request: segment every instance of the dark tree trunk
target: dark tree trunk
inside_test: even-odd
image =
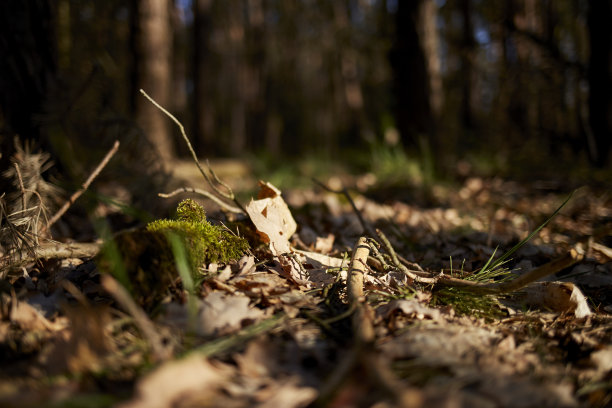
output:
[[[600,168],[609,163],[609,158],[612,134],[612,23],[611,0],[591,0],[589,4],[588,19],[590,54],[588,70],[589,94],[588,102],[589,106],[589,123],[592,136],[589,149],[591,162]]]
[[[429,88],[429,78],[424,51],[420,42],[418,25],[423,0],[413,1],[398,1],[395,19],[396,30],[395,43],[390,56],[391,65],[393,70],[396,121],[405,147],[418,147],[420,136],[430,134],[432,126],[432,117]]]
[[[473,85],[472,74],[472,61],[475,47],[474,30],[472,19],[472,9],[471,0],[461,0],[460,6],[463,23],[461,46],[461,65],[462,89],[461,122],[465,130],[470,131],[474,129],[474,122],[472,112],[472,89]]]
[[[2,0],[0,7],[0,129],[9,134],[16,134],[23,138],[40,140],[40,121],[49,90],[57,79],[57,49],[55,41],[54,15],[50,0],[31,1],[17,0]]]

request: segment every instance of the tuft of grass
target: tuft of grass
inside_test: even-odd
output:
[[[574,190],[557,209],[542,223],[533,231],[529,235],[514,246],[508,251],[498,258],[494,260],[497,249],[494,252],[483,267],[474,274],[477,275],[481,275],[486,279],[487,276],[499,277],[500,276],[509,273],[503,266],[511,259],[510,257],[527,243],[545,227],[560,211],[567,204],[574,194]]]
[[[450,305],[454,307],[455,312],[461,315],[469,315],[491,319],[504,316],[496,296],[478,294],[458,288],[444,288],[435,292],[432,299],[432,305]],[[483,283],[508,281],[512,279],[512,271],[505,266],[511,259],[510,257],[528,242],[548,224],[570,200],[575,192],[572,192],[558,208],[542,223],[526,237],[497,259],[495,259],[497,248],[495,250],[482,268],[464,279]],[[453,274],[452,259],[451,257],[451,275]],[[459,274],[463,275],[463,265]]]

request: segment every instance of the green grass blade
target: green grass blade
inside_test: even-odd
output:
[[[572,197],[576,191],[573,191],[557,209],[541,224],[525,238],[518,243],[508,251],[495,261],[490,264],[490,269],[495,269],[508,260],[509,257],[523,246],[529,241],[545,227],[560,211],[569,201]],[[489,264],[492,258],[486,264],[480,271],[485,271]]]

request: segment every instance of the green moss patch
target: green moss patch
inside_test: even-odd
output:
[[[163,234],[174,233],[181,237],[186,247],[190,265],[195,276],[199,267],[205,264],[213,262],[225,263],[240,258],[249,247],[246,240],[232,233],[228,229],[210,224],[206,219],[205,212],[201,206],[190,198],[181,202],[177,209],[176,219],[169,220],[165,219],[153,221],[147,225],[146,231],[155,234]]]
[[[100,269],[115,276],[132,294],[135,300],[146,309],[152,309],[179,280],[180,276],[177,269],[177,260],[168,239],[173,235],[178,236],[185,248],[186,261],[194,281],[200,280],[202,276],[198,269],[211,262],[225,263],[239,259],[250,247],[245,239],[234,234],[226,228],[210,224],[206,219],[205,210],[193,200],[187,199],[179,204],[175,218],[157,220],[150,223],[143,229],[121,233],[106,244],[102,251],[99,263]]]

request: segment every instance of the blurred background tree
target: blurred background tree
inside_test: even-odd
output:
[[[459,163],[474,165],[483,158],[495,169],[554,167],[560,164],[583,163],[601,167],[609,166],[612,123],[611,0],[507,0],[496,2],[477,0],[336,0],[137,0],[125,1],[45,0],[4,0],[0,6],[0,122],[3,146],[10,146],[13,134],[41,141],[61,162],[70,162],[89,146],[107,147],[113,138],[144,138],[164,160],[186,153],[173,127],[136,92],[140,86],[183,121],[201,157],[241,156],[248,154],[295,156],[315,154],[330,158],[381,145],[431,157],[438,172],[453,174]]]

